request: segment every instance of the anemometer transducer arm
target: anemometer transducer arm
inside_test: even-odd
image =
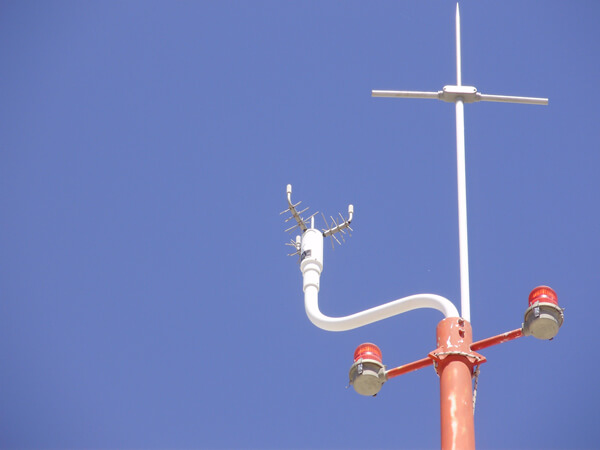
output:
[[[344,317],[330,317],[323,314],[320,310],[318,304],[318,295],[320,284],[320,278],[323,268],[323,237],[331,237],[340,243],[334,236],[337,232],[344,234],[344,229],[350,229],[350,223],[353,217],[353,206],[349,205],[349,217],[340,221],[334,220],[333,226],[323,231],[314,228],[314,217],[317,213],[310,215],[311,223],[310,229],[300,214],[309,208],[297,213],[296,208],[300,203],[294,205],[291,200],[292,186],[287,185],[288,210],[291,214],[288,220],[294,219],[298,223],[292,227],[288,231],[298,228],[302,231],[302,235],[289,245],[296,247],[296,254],[300,255],[300,267],[303,277],[303,288],[305,299],[305,309],[308,317],[315,326],[328,331],[344,331],[353,329],[412,310],[420,308],[429,308],[436,309],[443,313],[445,317],[459,317],[456,307],[446,298],[433,294],[419,294],[406,297]]]

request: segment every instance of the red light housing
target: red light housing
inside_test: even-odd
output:
[[[529,296],[529,306],[531,306],[537,302],[544,303],[551,303],[558,306],[557,294],[553,289],[547,286],[539,286],[532,290]]]
[[[349,382],[358,394],[368,396],[375,396],[380,390],[386,380],[385,367],[382,363],[382,352],[375,344],[369,343],[363,343],[357,347],[354,353],[354,362],[351,367],[349,373]]]
[[[363,343],[357,347],[354,353],[354,362],[356,362],[360,359],[374,360],[382,364],[382,353],[378,346],[374,344],[370,343]]]
[[[523,327],[522,327],[524,335],[530,335],[536,338],[544,340],[554,339],[564,321],[564,316],[563,309],[559,307],[557,295],[553,289],[547,286],[539,286],[532,290],[528,299],[529,305],[525,313]]]

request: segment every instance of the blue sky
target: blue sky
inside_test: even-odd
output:
[[[3,448],[435,448],[439,446],[439,390],[437,377],[431,367],[388,381],[376,398],[364,398],[345,388],[355,346],[366,341],[378,343],[389,368],[425,357],[435,346],[435,327],[442,315],[432,310],[412,312],[349,332],[329,333],[314,327],[305,317],[298,264],[283,245],[290,238],[278,213],[286,207],[285,186],[293,183],[295,200],[332,215],[355,204],[354,236],[334,251],[326,246],[320,298],[324,313],[343,316],[411,294],[431,291],[459,303],[454,108],[443,102],[370,98],[371,89],[437,90],[455,82],[454,1],[405,1],[105,2],[0,2],[0,205],[3,211],[0,232],[0,434]],[[476,340],[520,327],[531,288],[544,283],[554,287],[566,312],[565,326],[551,343],[527,338],[482,351],[489,361],[481,367],[475,420],[478,448],[594,448],[600,440],[595,345],[599,314],[600,138],[596,92],[600,75],[600,3],[593,1],[463,1],[461,5],[463,81],[487,93],[551,98],[549,107],[480,103],[465,107],[471,279],[472,324]]]

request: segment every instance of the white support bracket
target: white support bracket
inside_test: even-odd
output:
[[[305,301],[305,309],[308,317],[315,326],[328,331],[344,331],[353,329],[409,311],[421,308],[430,308],[435,309],[443,313],[445,317],[459,317],[457,309],[450,300],[435,294],[419,294],[406,297],[344,317],[330,317],[323,314],[320,310],[318,304],[318,295],[320,284],[320,276],[323,269],[323,235],[320,231],[310,227],[301,237],[301,261],[300,268],[303,275],[303,286]]]

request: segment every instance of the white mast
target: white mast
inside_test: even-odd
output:
[[[461,97],[457,97],[455,101],[456,117],[457,168],[458,208],[459,236],[460,283],[461,291],[461,314],[464,319],[470,322],[470,293],[468,251],[467,214],[466,173],[465,143],[464,132],[464,105]],[[459,6],[457,2],[456,13],[456,58],[457,86],[462,86],[461,72],[460,19]]]
[[[461,67],[461,54],[460,31],[460,19],[459,6],[457,2],[455,19],[456,37],[456,59],[457,81],[457,86],[462,86]]]
[[[481,101],[516,103],[544,105],[548,104],[548,98],[536,98],[480,94],[474,86],[462,86],[460,28],[460,19],[459,6],[457,2],[456,13],[456,63],[457,85],[444,86],[443,91],[433,92],[407,91],[392,91],[372,90],[372,97],[379,97],[436,99],[455,103],[456,113],[457,170],[458,201],[459,239],[460,275],[461,295],[461,317],[470,322],[470,300],[468,254],[466,181],[464,123],[464,103],[471,103]]]

